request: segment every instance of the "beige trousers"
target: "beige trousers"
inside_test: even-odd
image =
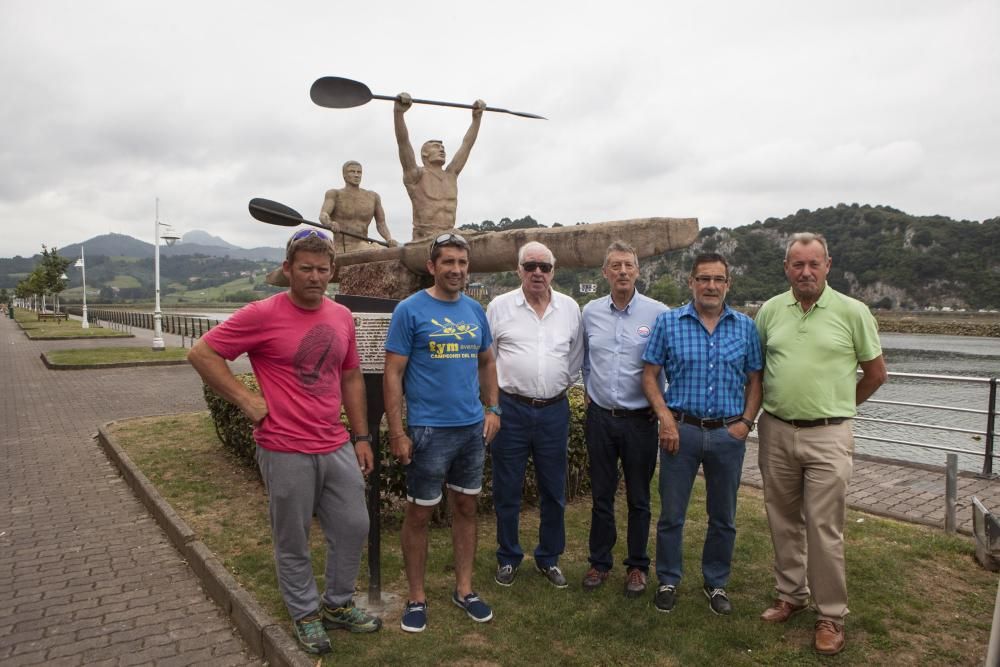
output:
[[[841,623],[848,613],[843,534],[846,517],[846,494],[853,468],[854,442],[851,419],[837,425],[798,428],[762,412],[759,422],[759,466],[762,474],[765,504],[775,555],[775,575],[778,598],[797,605],[806,604],[811,594],[818,610],[818,619]]]

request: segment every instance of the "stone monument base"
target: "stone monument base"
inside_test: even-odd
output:
[[[425,286],[421,278],[410,271],[398,260],[386,260],[342,267],[338,269],[339,285],[339,292],[343,294],[378,297],[392,299],[404,299]]]

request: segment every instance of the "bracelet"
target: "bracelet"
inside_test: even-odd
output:
[[[407,437],[406,436],[405,432],[404,434],[389,435],[389,439],[392,440],[400,438]]]

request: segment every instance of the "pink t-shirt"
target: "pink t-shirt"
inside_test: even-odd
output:
[[[203,336],[203,340],[219,355],[231,361],[243,353],[247,353],[268,407],[268,414],[253,434],[260,447],[275,451],[316,454],[336,451],[350,439],[348,433],[340,420],[342,371],[360,368],[353,319],[348,309],[328,299],[316,310],[302,309],[293,303],[286,292],[245,306]]]

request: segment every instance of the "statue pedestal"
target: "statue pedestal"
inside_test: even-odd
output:
[[[385,260],[352,265],[338,268],[340,294],[378,297],[382,298],[402,300],[414,293],[423,286],[421,277],[411,272],[398,260]]]

